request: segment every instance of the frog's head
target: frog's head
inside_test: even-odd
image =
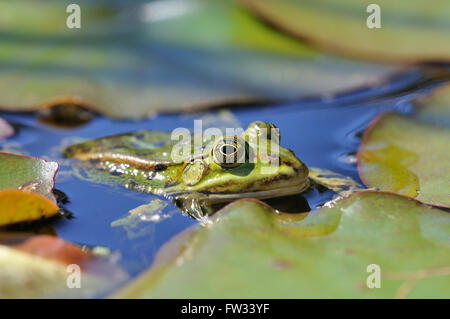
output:
[[[294,194],[304,191],[309,185],[307,166],[290,150],[284,148],[279,145],[280,136],[279,131],[273,124],[258,121],[252,123],[240,136],[226,136],[215,141],[201,159],[196,159],[185,166],[180,182],[175,189],[200,193],[206,195],[210,201],[225,201],[243,197],[268,198]]]

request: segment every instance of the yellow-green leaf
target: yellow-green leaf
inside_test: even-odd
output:
[[[211,224],[204,227],[197,226],[178,235],[161,249],[152,268],[114,297],[139,298],[395,298],[450,298],[450,243],[448,235],[450,231],[450,216],[445,212],[398,195],[374,192],[362,192],[336,202],[332,206],[313,211],[305,218],[296,222],[289,222],[282,218],[272,209],[255,200],[240,200],[229,205],[215,215]],[[380,288],[369,288],[367,282],[373,283],[373,272],[371,264],[381,269]]]
[[[362,143],[358,151],[358,165],[360,177],[368,187],[375,187],[385,191],[393,192],[412,197],[429,204],[446,207],[450,207],[450,180],[446,177],[450,176],[450,154],[448,150],[448,142],[450,138],[450,128],[424,123],[406,116],[394,113],[387,113],[375,119],[365,133]]]
[[[376,19],[374,6],[368,7],[371,2],[362,0],[347,0],[343,1],[327,0],[241,0],[254,12],[286,32],[308,40],[319,47],[341,54],[359,58],[406,62],[415,62],[419,60],[450,61],[450,2],[446,0],[415,0],[403,1],[381,0],[374,2],[380,8],[380,28],[369,28]]]

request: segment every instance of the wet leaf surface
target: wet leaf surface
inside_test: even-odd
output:
[[[107,13],[119,9],[113,6],[105,11],[82,9],[88,13],[83,19],[84,26],[80,29],[67,29],[59,11],[68,1],[45,1],[45,10],[33,10],[37,3],[25,8],[25,4],[13,2],[0,4],[1,16],[22,17],[17,20],[6,19],[1,31],[6,35],[0,46],[0,108],[8,110],[21,111],[52,106],[58,104],[82,104],[109,116],[128,118],[142,117],[158,111],[167,112],[200,109],[220,104],[286,99],[313,94],[325,94],[368,84],[393,71],[394,67],[356,62],[325,55],[265,25],[230,1],[208,1],[188,0],[181,5],[178,1],[151,2],[146,4],[137,3],[128,10]],[[96,21],[112,32],[104,34],[94,27]],[[130,26],[121,31],[118,25]],[[31,12],[40,12],[33,18]],[[98,14],[106,16],[98,20]],[[30,40],[38,34],[38,40]]]
[[[54,185],[54,179],[59,165],[55,162],[48,162],[43,159],[5,153],[0,152],[0,226],[3,226],[20,222],[37,220],[46,217],[50,217],[56,214],[59,210],[52,192]]]
[[[54,185],[54,181],[58,168],[58,164],[55,162],[49,162],[40,158],[24,156],[0,152],[0,191],[4,190],[13,189],[34,192],[43,196],[56,203],[56,201],[52,192]]]
[[[196,226],[178,235],[162,248],[152,268],[115,297],[142,298],[310,298],[322,297],[357,298],[426,298],[448,298],[450,294],[450,276],[449,248],[450,216],[445,212],[402,196],[376,192],[364,192],[355,194],[334,203],[333,207],[324,207],[314,211],[296,221],[290,221],[274,212],[270,207],[253,200],[240,200],[229,205],[215,215],[211,224],[205,227]],[[377,264],[381,269],[381,289],[369,289],[366,284],[367,278],[374,272],[367,272],[367,266]]]
[[[418,60],[450,61],[450,3],[446,0],[435,0],[427,2],[421,0],[401,1],[380,0],[375,3],[381,8],[381,28],[370,29],[365,22],[372,12],[366,13],[369,2],[361,0],[350,0],[338,2],[331,0],[243,0],[253,11],[281,29],[300,38],[305,39],[320,47],[330,51],[358,58],[406,62],[414,62]]]
[[[415,198],[423,202],[439,206],[450,207],[450,184],[448,179],[442,177],[450,175],[450,154],[448,150],[448,142],[450,138],[450,132],[448,128],[424,123],[403,115],[392,113],[388,113],[375,119],[365,133],[358,154],[358,164],[360,177],[368,187],[375,187],[381,190],[397,193]]]

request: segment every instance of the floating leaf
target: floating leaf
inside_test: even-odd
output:
[[[23,19],[23,4],[0,2],[0,12],[7,17],[21,17],[18,21],[7,19],[1,26],[7,36],[0,42],[0,108],[16,111],[36,109],[61,104],[82,104],[110,116],[129,118],[141,117],[158,111],[165,112],[185,110],[195,110],[226,103],[264,101],[268,99],[291,98],[313,94],[329,93],[371,83],[394,70],[392,66],[361,63],[324,55],[293,39],[275,31],[245,12],[232,1],[212,0],[208,1],[194,0],[178,1],[171,0],[137,4],[111,17],[107,25],[132,25],[134,29],[125,35],[116,32],[95,38],[85,35],[85,26],[60,33],[65,15],[61,8],[61,1],[47,1],[44,9],[35,10],[38,14],[38,18]],[[96,16],[88,14],[81,19],[88,26],[95,23]],[[33,37],[36,33],[41,35],[37,41]],[[52,24],[56,30],[52,34]]]
[[[34,236],[13,247],[15,248],[28,253],[42,257],[48,260],[53,260],[65,264],[77,264],[82,266],[94,257],[94,255],[88,251],[82,250],[77,246],[56,237],[45,235],[41,235],[37,236]]]
[[[93,1],[85,0],[79,0],[75,3],[79,4],[81,11],[81,28],[77,29],[70,29],[67,25],[67,19],[73,11],[67,12],[68,5],[75,2],[68,0],[47,0],[43,1],[33,0],[23,0],[19,1],[5,1],[1,3],[0,18],[2,22],[0,28],[1,32],[21,36],[32,36],[36,37],[41,36],[79,36],[80,34],[94,37],[113,33],[122,34],[126,32],[133,23],[131,20],[129,24],[114,23],[114,20],[118,20],[120,12],[120,7],[112,1],[102,0]]]
[[[34,220],[55,215],[59,210],[52,192],[54,185],[54,179],[58,168],[58,164],[54,162],[48,162],[43,159],[5,153],[0,152],[0,226],[21,222]]]
[[[17,190],[4,190],[0,192],[0,226],[3,226],[21,222],[37,220],[46,217],[51,217],[58,213],[59,209],[55,203],[44,197],[36,193]]]
[[[12,136],[14,134],[14,130],[9,123],[4,120],[5,119],[0,118],[0,141],[7,138]]]
[[[369,28],[366,23],[374,9],[367,13],[369,2],[361,0],[349,0],[337,2],[333,0],[243,0],[249,8],[259,15],[286,32],[308,40],[318,46],[334,52],[355,57],[389,61],[414,62],[418,60],[450,61],[450,3],[446,0],[436,0],[428,1],[418,0],[402,1],[380,0],[375,3],[380,7],[381,21],[381,28]]]
[[[375,119],[365,133],[358,154],[358,165],[360,177],[368,187],[375,187],[385,191],[393,192],[412,197],[429,204],[446,207],[450,207],[450,183],[447,177],[450,173],[450,154],[448,150],[448,142],[450,138],[450,129],[423,123],[403,115],[392,113],[387,113]]]
[[[424,121],[447,126],[450,126],[450,83],[439,88],[429,96],[427,96],[418,101],[416,117]]]
[[[49,236],[36,236],[26,240],[18,245],[12,246],[0,245],[0,298],[18,298],[79,297],[94,297],[115,287],[127,278],[127,274],[113,262],[104,257],[100,258],[74,245],[57,238]],[[69,284],[77,282],[72,280],[78,265],[80,269],[80,289],[69,289]]]
[[[211,223],[205,227],[196,226],[178,235],[162,248],[152,268],[116,296],[131,298],[358,298],[387,298],[400,297],[423,298],[450,298],[450,243],[449,239],[450,217],[447,213],[402,196],[375,192],[364,192],[355,194],[334,203],[333,207],[324,207],[308,214],[306,218],[296,222],[288,222],[269,207],[255,200],[242,200],[234,202],[215,215]],[[380,265],[381,271],[381,288],[369,289],[366,284],[368,276],[367,267],[372,264]],[[404,289],[406,283],[410,289]]]
[[[38,193],[54,202],[56,202],[52,192],[54,185],[54,181],[58,168],[58,164],[55,162],[49,162],[40,158],[24,156],[0,152],[0,190],[11,189],[16,189]]]

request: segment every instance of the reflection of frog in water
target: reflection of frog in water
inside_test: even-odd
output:
[[[251,198],[264,199],[297,194],[306,191],[310,185],[308,168],[292,151],[279,146],[279,132],[274,125],[258,121],[251,124],[241,135],[227,136],[217,139],[214,143],[204,144],[200,151],[176,161],[171,158],[172,150],[177,142],[171,140],[170,133],[151,131],[143,131],[106,137],[69,146],[64,152],[65,156],[88,161],[93,165],[84,168],[89,179],[109,183],[121,183],[128,188],[164,196],[174,201],[181,210],[196,218],[201,218],[210,212],[211,204],[230,201],[241,198]]]

